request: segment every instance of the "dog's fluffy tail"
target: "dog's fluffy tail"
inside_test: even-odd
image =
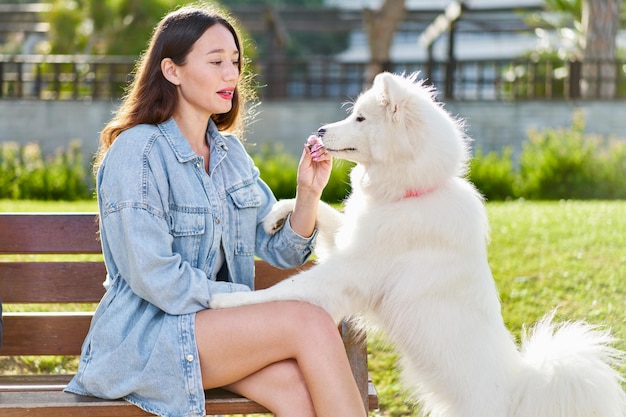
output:
[[[554,313],[547,316],[524,334],[522,344],[523,370],[520,376],[516,394],[513,398],[514,417],[626,417],[626,395],[621,384],[625,381],[616,369],[624,358],[624,353],[610,346],[615,341],[609,332],[581,322],[570,322],[558,325],[553,323]]]

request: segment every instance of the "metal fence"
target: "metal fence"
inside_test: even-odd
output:
[[[0,55],[0,99],[76,100],[107,100],[116,99],[122,96],[126,85],[131,78],[136,57],[114,56],[68,55]]]
[[[470,100],[509,101],[537,99],[541,100],[626,99],[626,63],[619,61],[588,62],[548,60],[543,61],[523,60],[481,60],[477,61],[392,63],[388,66],[393,72],[410,73],[417,71],[435,85],[445,100]],[[73,55],[0,55],[0,99],[79,100],[110,100],[120,98],[131,76],[136,57]],[[311,98],[344,100],[354,98],[362,91],[364,84],[365,64],[344,63],[327,59],[301,61],[263,62],[255,64],[260,98],[274,100]]]

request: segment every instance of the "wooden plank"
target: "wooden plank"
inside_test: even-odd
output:
[[[4,303],[43,303],[48,302],[59,303],[98,302],[104,293],[104,288],[102,284],[106,276],[106,270],[102,262],[0,262],[0,292]],[[312,266],[313,262],[308,262],[300,268],[292,269],[282,269],[276,268],[262,261],[257,261],[255,283],[257,289],[263,289]]]
[[[344,345],[346,349],[346,353],[356,382],[360,392],[363,403],[367,410],[369,406],[369,401],[368,382],[369,378],[367,366],[368,359],[367,354],[366,335],[365,330],[360,328],[354,323],[352,323],[348,320],[344,320],[341,324],[340,328]]]
[[[76,396],[72,394],[60,393],[73,375],[41,375],[25,376],[0,376],[0,410],[3,416],[23,416],[26,411],[31,415],[40,415],[48,417],[59,415],[63,417],[75,415],[77,405],[85,406],[85,402],[92,402],[97,404],[89,406],[90,416],[99,414],[91,414],[91,410],[96,413],[101,412],[108,416],[113,415],[120,416],[149,415],[140,410],[134,410],[132,405],[116,400],[102,400],[97,398]],[[236,408],[237,413],[263,413],[268,412],[263,407],[250,400],[222,389],[205,390],[206,402],[206,409],[208,414],[225,414],[234,413]],[[373,384],[370,380],[368,384],[369,399],[368,404],[370,410],[378,409],[378,397]],[[52,389],[42,389],[48,381],[58,384]],[[24,385],[25,380],[33,383],[32,388]],[[31,412],[37,413],[40,409],[46,412],[41,414],[31,414]]]
[[[87,415],[91,417],[137,417],[154,415],[144,411],[132,404],[123,400],[107,400],[57,391],[55,392],[0,392],[0,416],[5,417],[22,417],[26,415],[30,417],[83,417]],[[207,415],[267,413],[267,409],[248,399],[221,389],[206,391],[207,399],[205,404]]]
[[[64,388],[73,376],[72,374],[21,374],[17,375],[0,375],[0,392],[13,391],[47,390],[52,391],[58,391]]]
[[[37,417],[83,417],[87,415],[91,417],[107,417],[114,416],[118,417],[153,416],[134,405],[123,400],[109,400],[72,394],[59,391],[51,391],[49,392],[0,392],[0,414],[4,417],[21,417],[25,415]],[[205,404],[207,415],[268,413],[267,409],[248,399],[221,389],[206,391],[206,400]]]
[[[368,410],[378,410],[379,406],[378,397],[377,391],[374,384],[371,380],[368,380]]]
[[[64,303],[85,303],[98,302],[104,294],[103,282],[106,277],[106,270],[102,262],[0,262],[0,292],[4,303],[43,303],[47,302]]]
[[[90,312],[74,312],[70,313],[4,313],[3,343],[0,353],[4,355],[80,355],[81,346],[88,331],[92,315]]]
[[[77,396],[72,394],[54,394],[62,391],[74,375],[38,375],[0,376],[0,415],[4,416],[4,410],[12,408],[21,408],[25,405],[30,405],[44,402],[56,409],[60,405],[66,406],[70,404],[80,403],[81,405],[86,401],[98,403],[98,407],[117,408],[124,408],[135,407],[128,404],[119,405],[119,401],[104,401],[98,398]],[[248,413],[257,413],[268,412],[265,408],[246,398],[223,389],[205,390],[206,408],[213,410],[218,414],[224,414],[233,413],[235,409]],[[124,411],[121,415],[132,415]],[[27,394],[22,396],[22,392]],[[227,406],[228,410],[223,408]]]
[[[296,274],[300,271],[305,270],[313,266],[315,264],[310,261],[298,268],[286,269],[280,269],[262,261],[255,261],[255,289],[265,289],[276,283],[281,281],[288,277]]]
[[[4,213],[0,217],[0,253],[8,254],[25,253],[31,254],[38,253],[42,254],[69,253],[101,253],[100,243],[97,237],[98,226],[96,214],[91,213]]]

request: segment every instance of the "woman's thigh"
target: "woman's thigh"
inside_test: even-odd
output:
[[[340,338],[331,318],[320,308],[306,303],[291,301],[284,301],[225,309],[200,311],[196,316],[196,338],[201,364],[203,384],[204,388],[210,388],[232,384],[249,376],[272,364],[297,357],[304,344],[328,343],[324,339]],[[320,329],[326,329],[335,334],[321,335]]]

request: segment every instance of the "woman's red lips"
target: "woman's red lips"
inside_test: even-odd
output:
[[[233,96],[234,90],[228,89],[226,90],[221,90],[217,92],[217,94],[226,99],[231,99]]]

